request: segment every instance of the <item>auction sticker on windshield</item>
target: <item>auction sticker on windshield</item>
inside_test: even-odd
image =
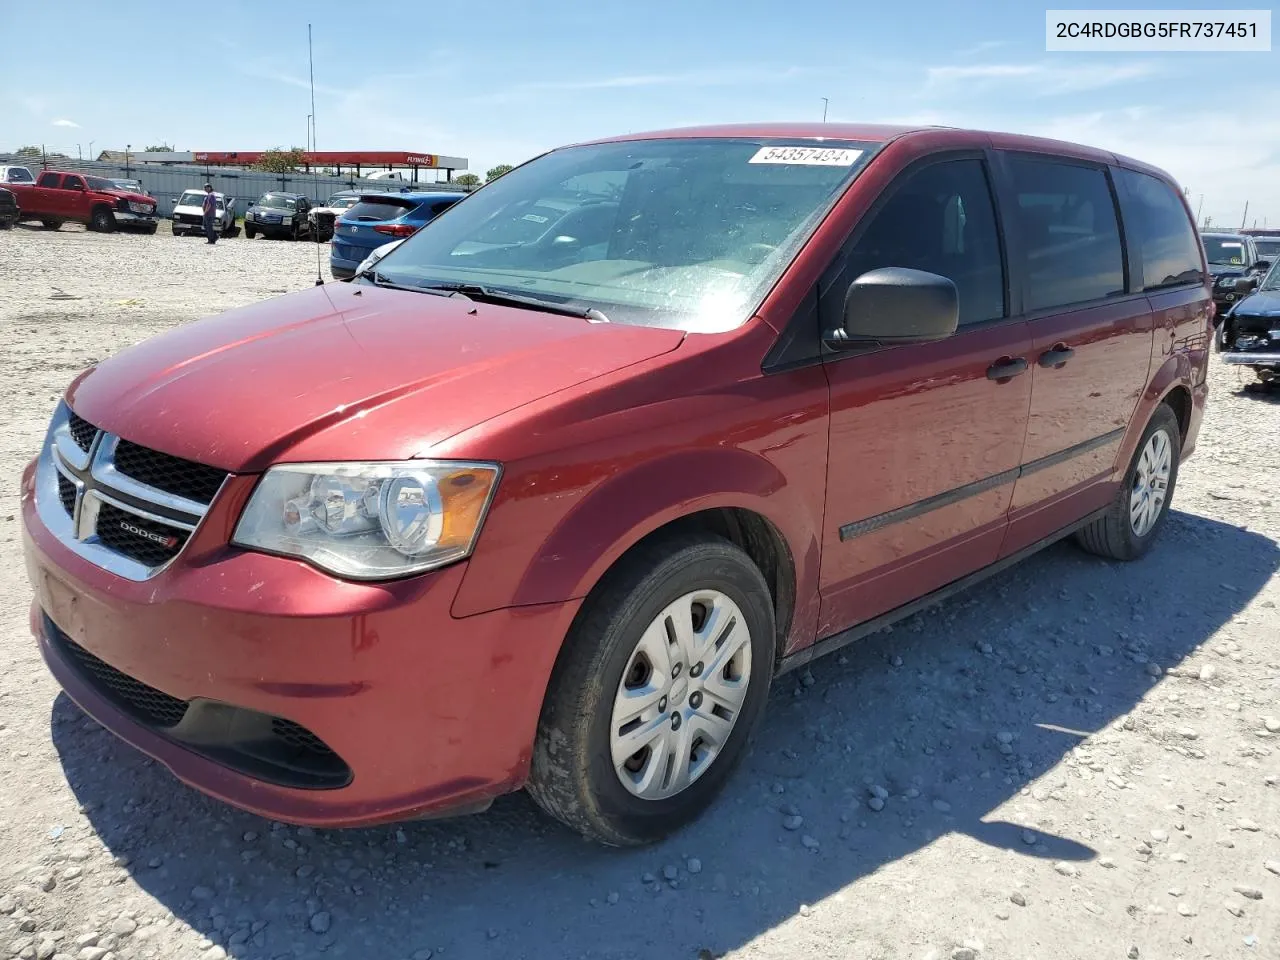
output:
[[[794,164],[828,166],[850,166],[861,156],[863,151],[854,149],[842,149],[800,146],[770,146],[761,148],[750,158],[749,163]]]

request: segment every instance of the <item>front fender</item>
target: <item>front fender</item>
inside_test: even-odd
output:
[[[739,448],[674,451],[618,472],[597,484],[557,521],[515,583],[512,596],[499,596],[492,581],[472,582],[482,563],[473,563],[454,603],[454,616],[465,616],[494,606],[529,605],[582,598],[623,554],[650,533],[687,515],[715,508],[740,508],[761,515],[779,531],[794,566],[796,606],[792,616],[788,649],[807,634],[810,640],[816,624],[819,545],[816,534],[821,528],[821,498],[816,511],[804,491],[789,483],[776,465],[764,457]]]

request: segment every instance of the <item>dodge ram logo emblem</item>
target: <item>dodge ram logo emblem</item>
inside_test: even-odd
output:
[[[134,524],[122,520],[118,525],[120,529],[133,535],[164,546],[170,549],[178,543],[178,538],[146,530]]]

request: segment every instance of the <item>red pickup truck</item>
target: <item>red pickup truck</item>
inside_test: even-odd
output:
[[[92,230],[110,232],[119,227],[128,227],[153,235],[157,228],[156,204],[154,199],[145,195],[121,190],[105,179],[80,173],[43,171],[34,184],[13,183],[7,186],[15,195],[21,210],[21,219],[25,221],[39,221],[48,229],[58,229],[65,221],[83,222]]]

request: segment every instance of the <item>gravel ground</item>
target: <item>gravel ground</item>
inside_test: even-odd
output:
[[[313,245],[237,239],[210,246],[167,236],[99,236],[70,228],[0,232],[0,359],[6,415],[0,427],[0,594],[9,599],[0,609],[0,958],[242,958],[333,957],[672,958],[1121,958],[1280,957],[1280,501],[1280,394],[1241,389],[1248,379],[1213,361],[1211,408],[1160,545],[1141,563],[1106,564],[1063,543],[947,603],[778,682],[757,745],[725,796],[701,821],[657,848],[621,852],[592,846],[539,816],[521,794],[474,818],[346,832],[285,828],[205,799],[83,716],[50,679],[30,638],[15,489],[22,464],[36,451],[58,392],[86,364],[186,320],[309,286],[314,280]]]

